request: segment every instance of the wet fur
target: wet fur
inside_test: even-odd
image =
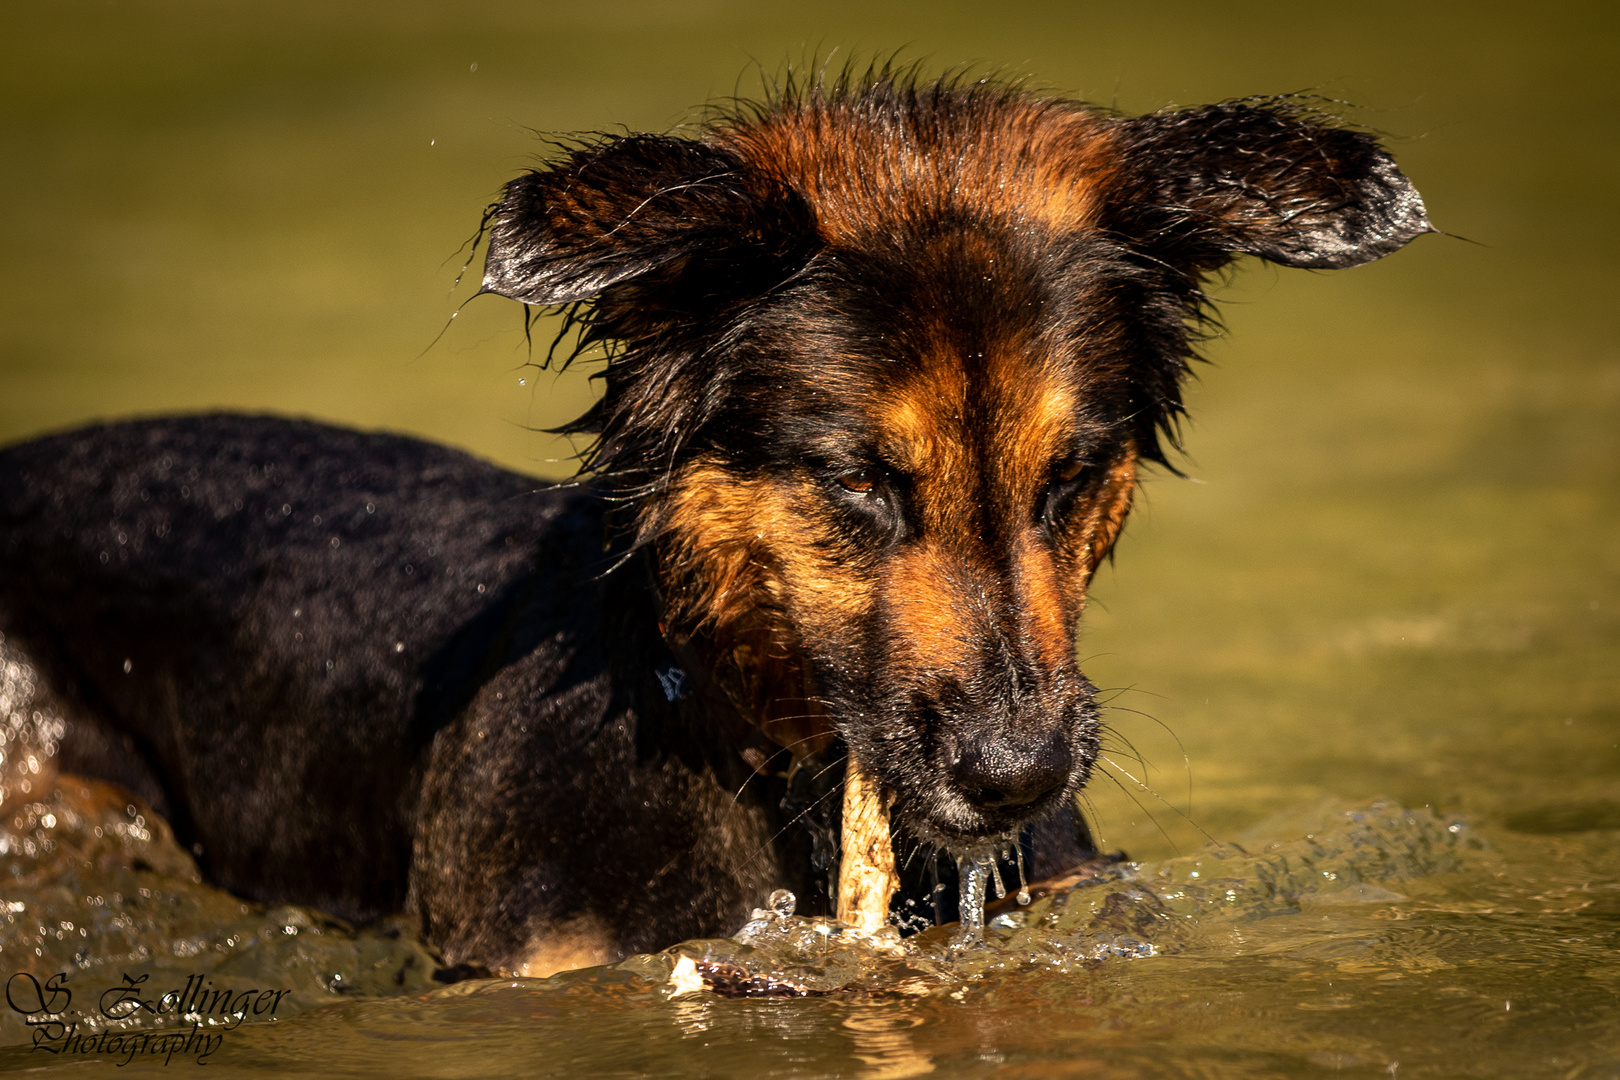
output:
[[[791,887],[810,911],[826,907],[841,758],[850,747],[890,791],[909,883],[896,914],[935,916],[931,852],[977,850],[1019,836],[1037,875],[1064,869],[1090,847],[1072,802],[1098,754],[1098,708],[1072,648],[1091,575],[1119,537],[1141,462],[1164,462],[1203,311],[1202,278],[1244,252],[1296,267],[1341,268],[1383,256],[1429,228],[1420,199],[1375,142],[1280,99],[1127,117],[989,82],[918,84],[884,72],[783,91],[686,135],[591,139],[511,183],[488,215],[485,291],[568,312],[578,353],[605,353],[603,398],[571,430],[591,435],[586,488],[549,488],[428,444],[286,421],[229,416],[116,425],[38,441],[0,454],[0,626],[69,722],[61,766],[123,782],[167,816],[212,880],[255,899],[309,902],[356,919],[409,908],[452,962],[536,972],[733,930],[773,887]]]

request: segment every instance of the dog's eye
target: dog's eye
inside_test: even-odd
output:
[[[1080,457],[1064,458],[1052,466],[1048,483],[1038,498],[1035,510],[1036,518],[1049,527],[1055,524],[1079,493],[1091,487],[1098,474],[1098,469],[1092,462]]]
[[[834,466],[829,470],[828,494],[847,516],[851,527],[874,540],[894,541],[905,533],[904,503],[907,486],[904,475],[878,464]]]
[[[875,469],[864,467],[857,467],[841,473],[835,477],[835,482],[846,491],[857,494],[867,494],[872,492],[876,486],[879,477]]]
[[[1071,459],[1057,465],[1053,471],[1053,479],[1056,484],[1068,484],[1074,482],[1087,467],[1087,462],[1079,459]]]

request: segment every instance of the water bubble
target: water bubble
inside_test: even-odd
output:
[[[777,889],[771,893],[767,901],[767,908],[776,918],[787,918],[793,915],[796,909],[796,895],[787,889]]]

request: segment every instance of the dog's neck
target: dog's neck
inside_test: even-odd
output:
[[[788,768],[787,751],[767,737],[745,714],[715,678],[690,637],[671,630],[665,618],[666,607],[651,557],[643,551],[637,558],[654,608],[658,635],[669,654],[654,664],[654,674],[667,700],[674,704],[691,697],[750,769],[762,776],[779,775]]]

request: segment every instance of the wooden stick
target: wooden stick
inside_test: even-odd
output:
[[[888,925],[890,899],[899,886],[890,836],[888,806],[893,800],[892,793],[885,792],[878,781],[863,770],[852,752],[847,761],[842,816],[841,857],[838,881],[837,917],[840,921],[870,933]]]

